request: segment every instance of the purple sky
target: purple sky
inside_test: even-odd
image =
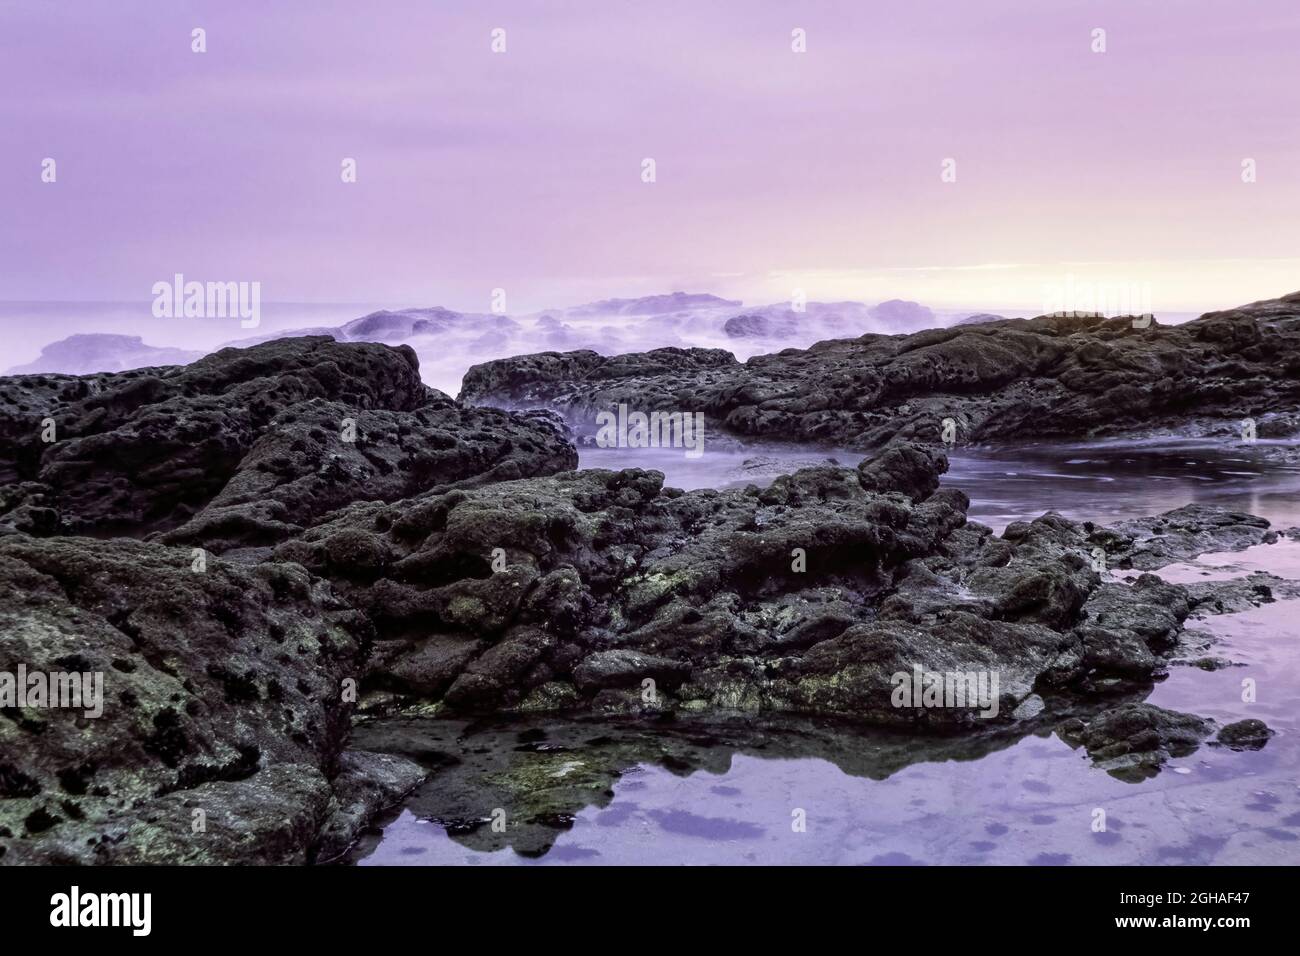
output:
[[[912,297],[936,306],[1036,306],[1046,284],[1076,280],[1149,284],[1157,308],[1201,310],[1300,289],[1300,4],[1293,0],[915,0],[896,2],[452,2],[163,2],[0,2],[0,299],[145,299],[158,279],[260,280],[265,301],[377,302],[487,310],[492,287],[505,287],[511,311],[682,288],[774,302],[800,286],[814,299]],[[358,159],[359,183],[340,182],[341,158]],[[190,30],[206,28],[208,53],[191,53]],[[492,28],[506,28],[508,53],[490,52]],[[792,28],[807,30],[808,53],[790,52]],[[658,182],[640,182],[641,158],[656,159]],[[40,182],[42,158],[57,159],[57,183]],[[940,163],[957,159],[957,183],[940,182]],[[1091,52],[1091,30],[1106,29],[1107,53]],[[1241,182],[1242,159],[1257,161],[1258,182]]]

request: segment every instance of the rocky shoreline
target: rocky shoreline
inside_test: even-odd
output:
[[[572,715],[574,719],[652,722],[831,720],[932,741],[1006,737],[1051,727],[1115,775],[1138,778],[1205,741],[1236,748],[1265,746],[1267,727],[1214,724],[1139,703],[1178,653],[1188,615],[1273,600],[1268,583],[1176,586],[1144,572],[1209,551],[1241,549],[1277,538],[1262,518],[1199,506],[1103,528],[1050,514],[994,532],[967,517],[967,496],[939,483],[947,465],[939,422],[954,416],[965,440],[1091,435],[1195,421],[1227,429],[1252,416],[1264,435],[1291,422],[1300,368],[1300,294],[1168,328],[1133,329],[1126,320],[1043,318],[834,342],[737,363],[725,352],[666,350],[624,357],[549,353],[476,366],[457,401],[422,384],[411,349],[304,336],[219,352],[187,365],[81,376],[33,375],[0,378],[0,671],[103,673],[103,716],[39,706],[0,708],[0,862],[320,862],[340,855],[376,813],[413,789],[441,764],[427,753],[360,749],[356,720]],[[701,411],[728,433],[872,449],[856,469],[817,464],[745,489],[680,492],[654,470],[574,470],[587,414],[623,401],[644,409]],[[986,675],[974,700],[898,703],[899,674]],[[1127,583],[1105,569],[1134,569]]]
[[[1074,314],[972,323],[902,335],[870,334],[757,356],[742,364],[725,350],[663,348],[640,354],[604,356],[591,351],[541,353],[482,363],[466,373],[460,397],[467,402],[513,408],[545,407],[563,413],[581,437],[595,435],[597,413],[624,404],[644,412],[701,411],[714,434],[769,439],[870,451],[899,439],[954,444],[1025,442],[1038,438],[1084,439],[1139,434],[1235,435],[1250,418],[1259,437],[1288,437],[1300,430],[1300,292],[1207,315],[1179,326],[1161,326],[1155,319]]]

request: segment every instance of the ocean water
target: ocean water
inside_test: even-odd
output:
[[[361,865],[744,864],[1298,864],[1300,855],[1300,600],[1190,622],[1217,642],[1212,653],[1235,663],[1218,671],[1175,665],[1147,698],[1154,704],[1228,722],[1249,717],[1261,718],[1277,733],[1262,750],[1242,753],[1206,745],[1137,784],[1110,775],[1044,728],[984,738],[916,738],[828,721],[789,719],[682,720],[658,724],[540,718],[478,722],[431,720],[376,721],[357,728],[355,745],[413,755],[440,770],[355,846],[347,861]],[[1155,513],[1193,502],[1216,503],[1264,515],[1280,530],[1300,525],[1300,471],[1268,443],[1117,443],[1041,445],[1011,451],[954,450],[946,481],[971,495],[971,516],[997,528],[1050,511],[1101,522]],[[686,458],[678,451],[584,450],[583,467],[659,467],[677,487],[740,486],[790,466],[830,458],[851,466],[856,455],[769,447]],[[1300,580],[1300,543],[1284,537],[1277,543],[1172,566],[1165,572],[1172,581],[1216,580],[1261,569]],[[1241,699],[1246,677],[1258,687],[1253,703]]]
[[[152,299],[135,302],[0,302],[0,326],[4,339],[4,353],[0,361],[0,371],[35,360],[44,346],[75,334],[95,333],[140,336],[146,345],[202,351],[215,349],[229,342],[271,332],[320,325],[338,325],[379,308],[353,303],[262,303],[259,327],[245,330],[237,318],[157,318],[152,313]]]

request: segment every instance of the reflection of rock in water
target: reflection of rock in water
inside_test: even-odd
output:
[[[368,722],[355,729],[353,747],[400,754],[433,770],[429,780],[406,800],[403,809],[441,826],[456,842],[481,853],[509,847],[522,856],[543,856],[585,807],[607,807],[613,799],[615,781],[642,765],[656,765],[682,777],[698,772],[725,775],[736,755],[775,759],[821,758],[851,776],[881,781],[909,766],[920,762],[972,761],[1008,747],[1030,735],[1050,736],[1063,710],[1087,718],[1105,705],[1079,710],[1059,700],[1051,710],[1055,716],[1023,721],[1013,727],[999,726],[977,736],[911,735],[823,719],[685,718],[658,721],[527,718],[514,721],[472,722],[436,719],[404,718]],[[360,860],[374,850],[379,838],[373,833],[361,841],[350,858]],[[505,810],[505,832],[492,830],[493,811]]]

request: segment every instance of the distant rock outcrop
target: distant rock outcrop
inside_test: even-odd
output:
[[[155,366],[187,364],[199,358],[204,353],[173,348],[159,348],[144,344],[140,336],[97,333],[73,335],[45,346],[39,357],[31,362],[11,368],[4,375],[15,375],[41,373],[54,373],[82,375],[98,372],[113,372]]]
[[[930,329],[907,335],[870,334],[754,357],[742,364],[719,350],[669,349],[606,358],[589,351],[527,355],[480,364],[466,374],[461,396],[469,402],[517,408],[543,406],[561,411],[581,434],[594,429],[596,413],[624,404],[642,411],[703,412],[717,432],[870,450],[901,438],[940,443],[946,430],[954,443],[1129,435],[1165,430],[1189,435],[1239,431],[1245,419],[1253,420],[1260,436],[1279,437],[1300,430],[1300,292],[1283,298],[1210,314],[1177,326],[1094,315],[1045,316]]]
[[[732,308],[743,305],[739,300],[728,300],[709,294],[688,293],[677,291],[672,293],[628,299],[617,298],[597,301],[565,310],[574,314],[624,315],[628,316],[655,315],[674,312],[725,307]]]

